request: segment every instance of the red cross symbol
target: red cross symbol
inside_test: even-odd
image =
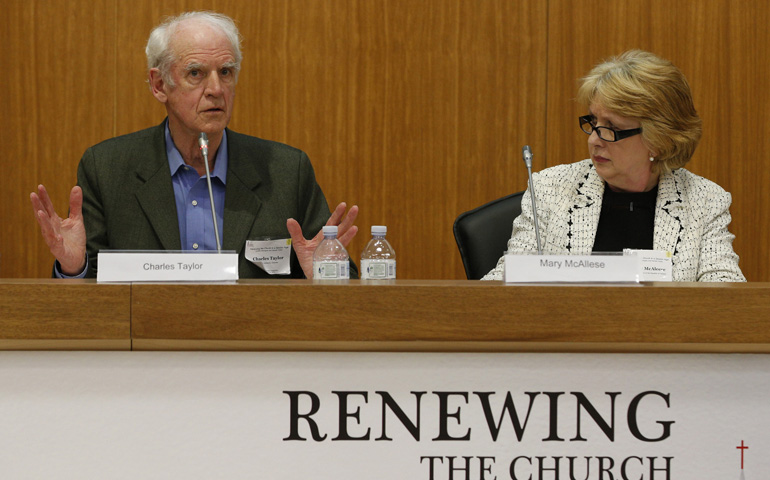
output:
[[[749,448],[748,446],[744,446],[744,442],[742,439],[741,444],[741,445],[735,448],[741,450],[741,470],[745,469],[744,468],[744,450],[748,449]]]

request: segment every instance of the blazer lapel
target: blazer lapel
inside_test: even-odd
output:
[[[683,229],[682,216],[684,205],[675,172],[674,173],[662,175],[659,184],[658,197],[656,201],[656,208],[654,224],[654,236],[653,249],[658,250],[669,251],[673,254],[676,253],[678,246],[681,241],[681,233]]]
[[[570,209],[569,230],[571,236],[568,239],[570,247],[568,250],[573,254],[590,254],[595,240],[596,230],[601,212],[601,207],[605,184],[596,172],[591,163],[578,183],[573,198],[573,205]]]
[[[228,163],[227,184],[225,196],[225,202],[223,234],[223,248],[227,250],[242,251],[246,241],[253,227],[262,203],[254,190],[262,181],[259,175],[243,151],[237,135],[230,135],[230,131],[226,130],[228,137],[228,150],[229,154]]]
[[[136,175],[145,183],[136,191],[136,196],[143,211],[161,243],[162,248],[166,250],[181,250],[181,245],[176,206],[170,172],[165,147],[165,120],[158,128],[151,145],[136,158],[143,159],[137,163]]]

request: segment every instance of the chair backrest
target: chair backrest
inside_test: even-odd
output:
[[[494,267],[499,259],[507,249],[507,243],[511,236],[513,220],[521,213],[521,199],[524,192],[519,192],[495,200],[467,212],[460,214],[455,221],[453,228],[455,238],[465,269],[466,275],[469,280],[480,279]]]

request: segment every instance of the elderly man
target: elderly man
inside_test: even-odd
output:
[[[209,137],[209,159],[216,214],[222,248],[239,252],[239,276],[244,279],[270,276],[246,258],[244,251],[247,240],[288,237],[292,238],[291,276],[312,278],[312,254],[323,237],[320,231],[324,224],[339,226],[339,238],[346,246],[358,230],[354,223],[359,209],[354,205],[345,216],[346,205],[342,202],[331,214],[307,156],[301,151],[285,145],[239,134],[226,128],[231,117],[241,58],[239,31],[231,19],[224,15],[206,12],[189,12],[170,19],[153,30],[146,46],[149,84],[153,96],[165,105],[168,117],[161,125],[103,142],[86,150],[78,169],[78,185],[71,190],[69,218],[59,218],[43,185],[30,198],[43,236],[56,260],[54,276],[95,277],[99,250],[214,250],[216,245],[203,157],[197,143],[201,131]],[[312,240],[305,240],[302,231],[318,233]]]

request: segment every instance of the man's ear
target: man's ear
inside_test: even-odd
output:
[[[166,90],[168,87],[164,81],[158,68],[153,68],[149,70],[148,79],[149,86],[152,93],[155,98],[162,103],[166,103],[167,99],[167,95]]]

